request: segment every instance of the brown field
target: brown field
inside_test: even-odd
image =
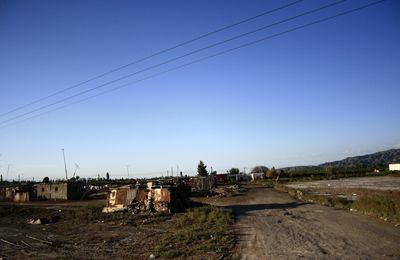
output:
[[[191,209],[186,212],[169,215],[143,213],[135,215],[129,212],[121,212],[109,214],[100,213],[105,203],[104,199],[90,201],[34,202],[17,205],[6,203],[0,204],[0,258],[9,259],[25,259],[29,258],[38,259],[60,258],[85,259],[148,259],[152,253],[159,259],[179,258],[184,260],[189,256],[193,259],[220,259],[229,255],[230,247],[233,243],[233,237],[230,231],[231,217],[226,213],[216,207],[204,206]],[[27,220],[31,218],[45,218],[50,222],[46,224],[28,224]]]
[[[353,178],[334,180],[328,180],[285,184],[276,186],[277,189],[289,192],[290,194],[298,199],[309,202],[316,202],[324,205],[347,209],[354,211],[358,211],[364,214],[376,217],[399,225],[400,221],[400,177],[386,176],[380,177],[371,177]]]
[[[333,180],[326,180],[306,182],[294,183],[287,184],[286,186],[291,188],[300,189],[323,189],[321,188],[330,189],[343,189],[341,188],[350,189],[358,189],[381,190],[400,191],[400,177],[386,176],[382,176],[380,177],[371,177],[353,178],[349,178]]]

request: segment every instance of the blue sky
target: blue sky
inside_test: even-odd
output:
[[[320,163],[391,148],[400,148],[399,98],[400,94],[400,2],[388,0],[378,5],[180,69],[33,119],[0,129],[0,172],[4,175],[10,163],[9,178],[62,178],[64,174],[61,148],[65,149],[69,172],[73,172],[75,162],[81,167],[77,175],[88,177],[110,172],[111,177],[127,177],[126,165],[130,165],[131,175],[142,177],[160,175],[176,165],[185,173],[194,174],[199,159],[220,172],[232,167],[247,168],[260,164],[279,167]],[[135,60],[208,32],[282,5],[290,1],[11,1],[0,1],[0,87],[1,93],[0,114]],[[332,2],[328,1],[305,0],[297,5],[214,35],[132,66],[20,111],[0,117],[2,121],[92,87],[213,43]],[[226,49],[371,2],[352,0],[322,11],[216,47],[105,87],[106,90]]]

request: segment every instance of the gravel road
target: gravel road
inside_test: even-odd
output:
[[[333,259],[400,259],[400,228],[388,223],[385,223],[373,218],[344,210],[339,210],[314,204],[301,203],[294,200],[286,193],[279,192],[271,188],[249,186],[249,191],[243,195],[209,200],[208,203],[224,206],[232,209],[237,219],[235,226],[238,237],[234,259]]]

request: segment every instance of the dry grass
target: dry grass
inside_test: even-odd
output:
[[[234,242],[233,232],[229,230],[232,223],[233,223],[232,216],[219,208],[211,206],[204,206],[192,209],[185,213],[177,214],[172,218],[174,229],[171,235],[166,233],[164,237],[156,247],[156,254],[162,258],[177,258],[186,259],[198,255],[203,255],[205,259],[220,259],[227,256]],[[190,250],[187,249],[190,244]]]
[[[400,191],[374,191],[368,190],[360,193],[359,197],[353,203],[351,207],[363,213],[384,219],[387,221],[400,222]]]
[[[300,190],[280,184],[276,184],[274,188],[280,191],[288,192],[293,197],[299,200],[316,203],[327,206],[344,209],[351,209],[362,213],[368,215],[383,219],[386,221],[398,223],[400,222],[400,191],[375,190],[358,188],[359,189],[348,189],[344,188],[338,189],[312,189]]]

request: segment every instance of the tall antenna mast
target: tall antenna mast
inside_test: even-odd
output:
[[[64,164],[65,170],[66,180],[68,180],[67,168],[66,163],[65,155],[64,148],[61,149],[63,154]]]
[[[79,165],[76,163],[75,164],[75,170],[73,174],[73,177],[75,177],[76,172],[80,169]]]

